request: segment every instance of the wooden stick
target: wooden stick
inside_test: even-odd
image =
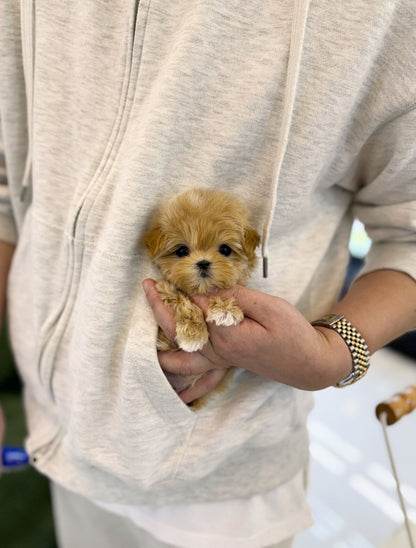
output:
[[[387,425],[394,424],[403,416],[413,411],[416,407],[416,385],[412,385],[405,389],[403,392],[396,394],[390,399],[377,405],[376,410],[376,415],[379,420],[382,414],[385,413],[387,417]]]

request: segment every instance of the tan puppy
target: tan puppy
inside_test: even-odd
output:
[[[188,352],[200,350],[208,340],[208,332],[202,310],[189,299],[189,295],[206,295],[214,288],[228,288],[236,284],[245,284],[256,263],[255,250],[260,240],[259,234],[249,223],[249,212],[236,198],[225,192],[202,189],[192,189],[175,197],[159,209],[154,218],[151,230],[145,237],[145,243],[154,262],[160,270],[163,278],[156,284],[162,299],[168,307],[174,311],[177,323],[176,336],[176,344],[170,341],[160,330],[157,345],[159,350],[183,349]],[[242,321],[243,313],[231,299],[222,299],[215,295],[210,297],[210,303],[206,321],[226,326],[235,325]]]

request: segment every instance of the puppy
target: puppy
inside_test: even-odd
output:
[[[249,213],[242,203],[228,193],[215,190],[199,189],[192,189],[177,196],[161,207],[154,217],[152,227],[145,237],[144,242],[154,262],[158,267],[163,277],[156,284],[161,298],[168,307],[174,311],[177,324],[175,342],[170,341],[160,329],[157,344],[159,350],[181,349],[188,352],[198,351],[208,342],[208,331],[202,310],[189,299],[190,295],[206,295],[214,288],[228,288],[236,284],[245,285],[256,263],[255,250],[261,240],[259,235],[249,222]],[[243,313],[232,299],[223,299],[215,295],[211,296],[206,321],[225,326],[236,325],[243,320]],[[184,379],[187,385],[193,384],[200,375]]]

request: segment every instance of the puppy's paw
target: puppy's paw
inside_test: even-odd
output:
[[[244,315],[240,308],[235,303],[233,299],[222,299],[218,297],[211,297],[206,320],[208,322],[212,322],[219,326],[228,326],[237,325],[244,319]]]
[[[187,352],[194,352],[200,350],[208,342],[208,332],[205,324],[196,324],[192,322],[182,321],[184,322],[178,322],[176,330],[176,342],[180,348]]]

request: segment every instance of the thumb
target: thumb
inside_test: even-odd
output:
[[[176,321],[174,312],[165,305],[161,298],[156,286],[156,282],[150,279],[146,279],[142,283],[146,298],[153,312],[156,321],[158,325],[170,340],[174,340],[176,335]]]

